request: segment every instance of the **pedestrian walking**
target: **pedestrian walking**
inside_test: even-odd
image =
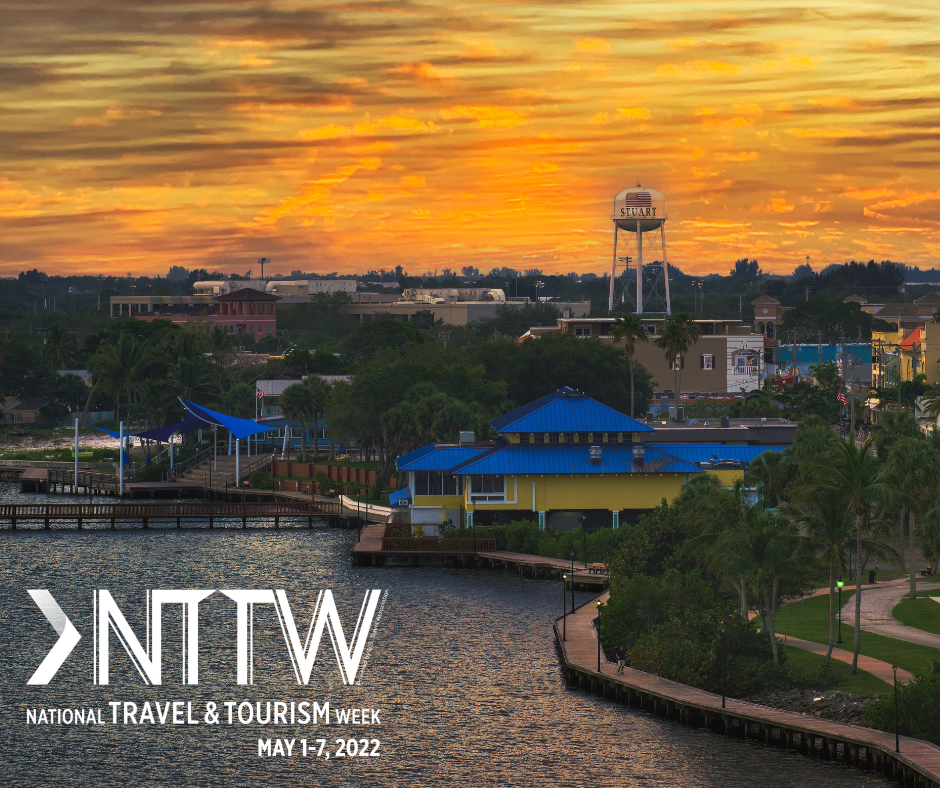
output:
[[[617,661],[618,666],[617,673],[619,674],[623,672],[625,666],[625,662],[626,652],[624,647],[625,646],[621,645],[616,648],[615,654]]]

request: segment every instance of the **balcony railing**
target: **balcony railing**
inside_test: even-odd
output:
[[[733,367],[733,375],[741,375],[754,376],[758,374],[758,366],[742,366],[741,365]]]

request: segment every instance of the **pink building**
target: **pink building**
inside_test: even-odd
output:
[[[216,324],[230,334],[250,334],[256,339],[276,334],[276,303],[281,296],[249,288],[245,288],[228,294],[215,296],[211,305],[172,305],[155,309],[151,312],[137,315],[137,319],[144,320],[165,319],[175,323],[193,323],[203,321],[208,334]]]

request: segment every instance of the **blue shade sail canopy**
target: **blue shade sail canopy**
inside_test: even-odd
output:
[[[110,435],[119,440],[121,437],[121,433],[97,426],[93,425],[95,429],[96,429]],[[132,437],[136,435],[136,433],[126,432],[125,431],[124,436],[125,439]]]
[[[187,417],[181,422],[144,432],[136,433],[137,438],[161,441],[167,441],[171,435],[178,433],[186,433],[198,430],[206,426],[204,421],[191,414],[187,414]]]
[[[237,438],[241,438],[268,431],[272,428],[268,425],[260,425],[255,421],[227,415],[199,406],[194,403],[180,399],[182,403],[193,416],[204,423],[221,426],[227,429]]]

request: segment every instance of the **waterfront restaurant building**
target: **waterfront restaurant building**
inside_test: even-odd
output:
[[[728,485],[743,475],[748,462],[768,450],[783,450],[784,445],[729,445],[708,442],[684,443],[653,440],[654,429],[567,386],[490,422],[498,435],[497,441],[431,444],[398,459],[399,480],[407,474],[412,525],[421,524],[425,535],[435,535],[439,526],[502,523],[526,519],[564,531],[618,528],[621,522],[635,521],[641,514],[677,496],[686,480],[697,473],[714,472]]]

